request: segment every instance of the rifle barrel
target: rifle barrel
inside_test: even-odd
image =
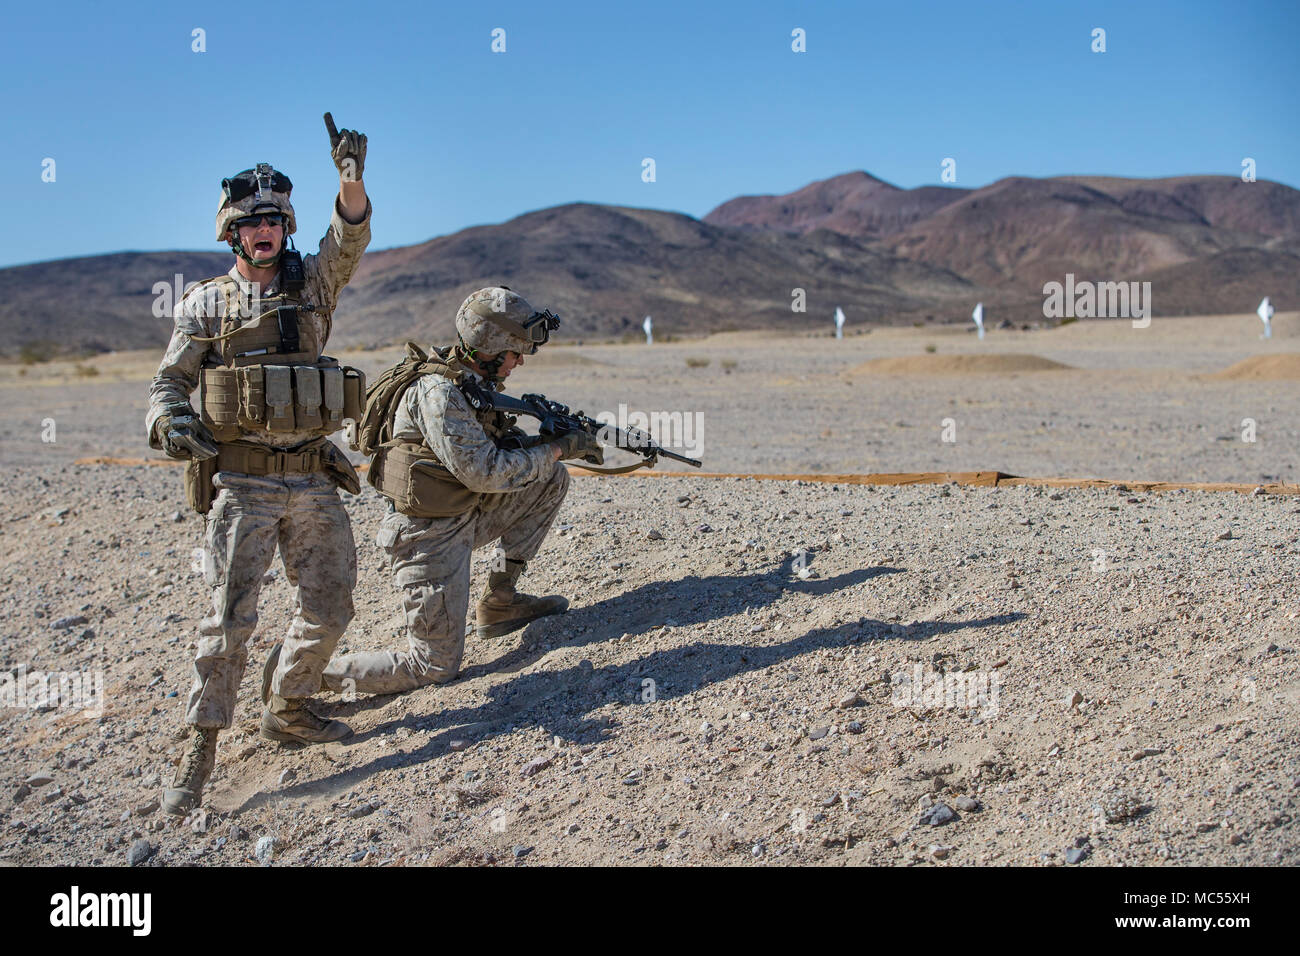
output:
[[[657,451],[660,457],[666,457],[680,462],[685,463],[697,468],[702,467],[702,462],[661,448]]]

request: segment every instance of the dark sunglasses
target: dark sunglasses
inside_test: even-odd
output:
[[[237,203],[258,191],[258,182],[256,172],[252,170],[247,170],[235,176],[222,181],[222,188],[230,203]],[[271,176],[271,187],[273,191],[288,194],[292,191],[292,184],[288,177],[276,170]]]
[[[236,229],[247,227],[259,227],[264,218],[270,226],[283,226],[286,218],[283,214],[277,213],[270,213],[266,214],[260,214],[244,217],[234,220],[233,224]]]

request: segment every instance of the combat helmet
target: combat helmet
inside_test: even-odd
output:
[[[548,342],[550,332],[560,327],[560,318],[550,311],[536,312],[523,297],[504,286],[480,288],[465,300],[458,311],[455,322],[461,347],[470,359],[485,365],[476,354],[500,356],[504,351],[513,351],[523,355],[533,355],[539,346]]]
[[[290,199],[292,184],[288,177],[264,163],[259,163],[256,168],[245,170],[233,177],[223,180],[221,201],[216,217],[216,238],[218,242],[230,240],[235,253],[259,266],[271,264],[251,259],[240,246],[237,233],[232,229],[232,224],[238,219],[260,212],[277,211],[285,216],[284,233],[287,247],[288,237],[296,231],[296,218]]]

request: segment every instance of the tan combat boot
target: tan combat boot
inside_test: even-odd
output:
[[[262,736],[275,742],[311,744],[336,741],[352,736],[353,730],[343,721],[322,719],[307,708],[305,698],[286,699],[272,693],[262,719],[260,731]]]
[[[172,786],[164,790],[160,808],[170,814],[184,816],[199,805],[204,786],[214,767],[218,729],[196,727],[190,746],[178,767]]]
[[[562,613],[568,609],[568,600],[558,595],[539,597],[517,592],[514,587],[520,575],[526,567],[526,563],[507,559],[505,572],[490,572],[484,593],[476,604],[476,634],[482,638],[501,636],[514,631],[541,617]]]

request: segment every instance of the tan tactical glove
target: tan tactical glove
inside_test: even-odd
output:
[[[561,448],[561,460],[575,459],[580,458],[589,463],[599,465],[603,464],[603,448],[595,437],[582,430],[574,430],[556,438],[552,443]]]
[[[169,407],[168,412],[157,420],[154,427],[164,452],[171,458],[183,460],[195,459],[201,461],[215,457],[219,452],[212,434],[188,405],[177,404]]]
[[[332,157],[343,182],[356,182],[362,180],[368,138],[364,134],[347,129],[337,130],[331,113],[325,112],[324,119],[330,138]]]

